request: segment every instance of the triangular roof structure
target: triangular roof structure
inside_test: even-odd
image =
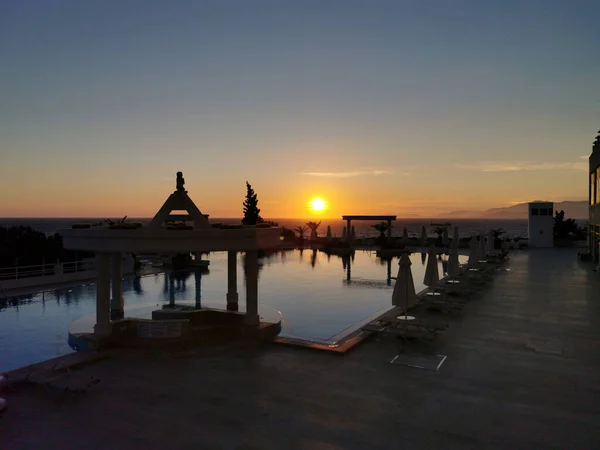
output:
[[[177,189],[169,197],[154,217],[148,224],[148,228],[160,228],[165,226],[166,222],[174,221],[194,222],[194,229],[204,229],[211,228],[208,218],[209,216],[201,213],[201,212],[190,197],[184,187],[185,182],[183,178],[182,172],[178,172],[176,181],[177,185]],[[172,214],[173,211],[185,211],[189,214]]]

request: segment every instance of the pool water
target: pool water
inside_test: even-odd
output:
[[[389,262],[376,257],[375,252],[356,251],[354,258],[331,255],[311,250],[281,251],[260,259],[259,284],[259,306],[266,306],[281,311],[283,319],[281,335],[291,337],[327,342],[354,325],[390,308],[394,281],[398,271],[398,257]],[[95,284],[66,288],[0,301],[0,371],[6,371],[72,352],[67,343],[67,331],[70,324],[81,317],[95,313]],[[169,275],[164,273],[137,278],[127,277],[124,281],[124,300],[127,309],[176,302],[194,303],[196,296],[200,293],[200,301],[205,305],[226,307],[227,275],[227,252],[218,252],[209,254],[210,266],[208,272],[200,275],[190,272],[171,282]],[[411,255],[413,277],[417,293],[426,287],[422,283],[426,267],[420,253]],[[238,255],[238,286],[240,310],[244,309],[245,299],[243,255]],[[445,262],[437,261],[442,275]]]

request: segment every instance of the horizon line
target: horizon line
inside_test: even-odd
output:
[[[409,216],[405,217],[397,215],[396,221],[401,220],[411,220],[415,219],[422,220],[436,219],[434,220],[445,219],[451,220],[474,219],[509,220],[523,220],[528,218],[526,217],[520,218],[508,217],[510,218],[488,217],[475,216],[471,217],[456,217],[440,215],[438,216]],[[49,217],[27,217],[5,216],[0,216],[0,220],[18,219],[19,220],[71,220],[69,219],[102,220],[107,217],[61,217],[57,216]],[[312,217],[277,217],[264,219],[266,221],[289,220],[309,220],[313,221],[318,220],[336,220],[345,221],[341,216],[339,217],[318,218]],[[214,220],[242,220],[238,217],[217,217],[213,218],[209,218],[209,221]],[[130,219],[137,219],[150,220],[154,217],[132,217]],[[119,217],[117,215],[109,218]],[[366,222],[370,220],[362,220]]]

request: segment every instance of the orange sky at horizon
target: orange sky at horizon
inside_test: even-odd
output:
[[[575,195],[559,198],[541,190],[529,197],[518,192],[511,192],[510,196],[488,184],[474,192],[448,183],[448,189],[437,199],[439,187],[426,185],[411,189],[398,189],[401,193],[394,200],[393,187],[403,182],[392,174],[348,177],[291,175],[285,184],[281,178],[249,180],[258,196],[261,215],[265,218],[318,218],[322,219],[339,218],[345,214],[375,214],[396,215],[400,217],[443,217],[444,213],[460,210],[483,210],[496,207],[504,207],[539,199],[555,201],[583,199]],[[99,217],[152,217],[175,189],[175,176],[170,177],[164,176],[151,183],[139,173],[117,178],[108,183],[93,177],[72,179],[76,189],[52,179],[38,190],[35,184],[25,184],[20,187],[18,196],[8,195],[6,190],[0,192],[2,206],[1,217]],[[245,194],[245,181],[222,183],[220,189],[210,189],[212,182],[184,171],[188,193],[202,212],[214,218],[233,218],[242,216],[242,204]],[[322,198],[328,207],[322,212],[312,211],[308,203],[316,198]],[[585,173],[575,172],[578,183],[584,191],[586,179]],[[409,187],[414,177],[406,175],[403,178]],[[300,182],[306,185],[301,190],[297,187]]]

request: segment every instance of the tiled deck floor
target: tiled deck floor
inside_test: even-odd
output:
[[[429,350],[449,356],[438,372],[429,372],[388,363],[398,353],[401,343],[395,339],[371,340],[344,356],[278,346],[201,358],[140,357],[101,361],[80,370],[101,377],[102,385],[80,397],[67,398],[60,407],[42,388],[27,388],[5,393],[10,407],[0,419],[0,448],[155,449],[344,449],[561,448],[600,448],[600,273],[592,272],[591,264],[579,263],[573,250],[548,249],[512,253],[509,265],[512,271],[498,274],[491,285],[466,306],[463,319],[450,319],[450,327]]]

